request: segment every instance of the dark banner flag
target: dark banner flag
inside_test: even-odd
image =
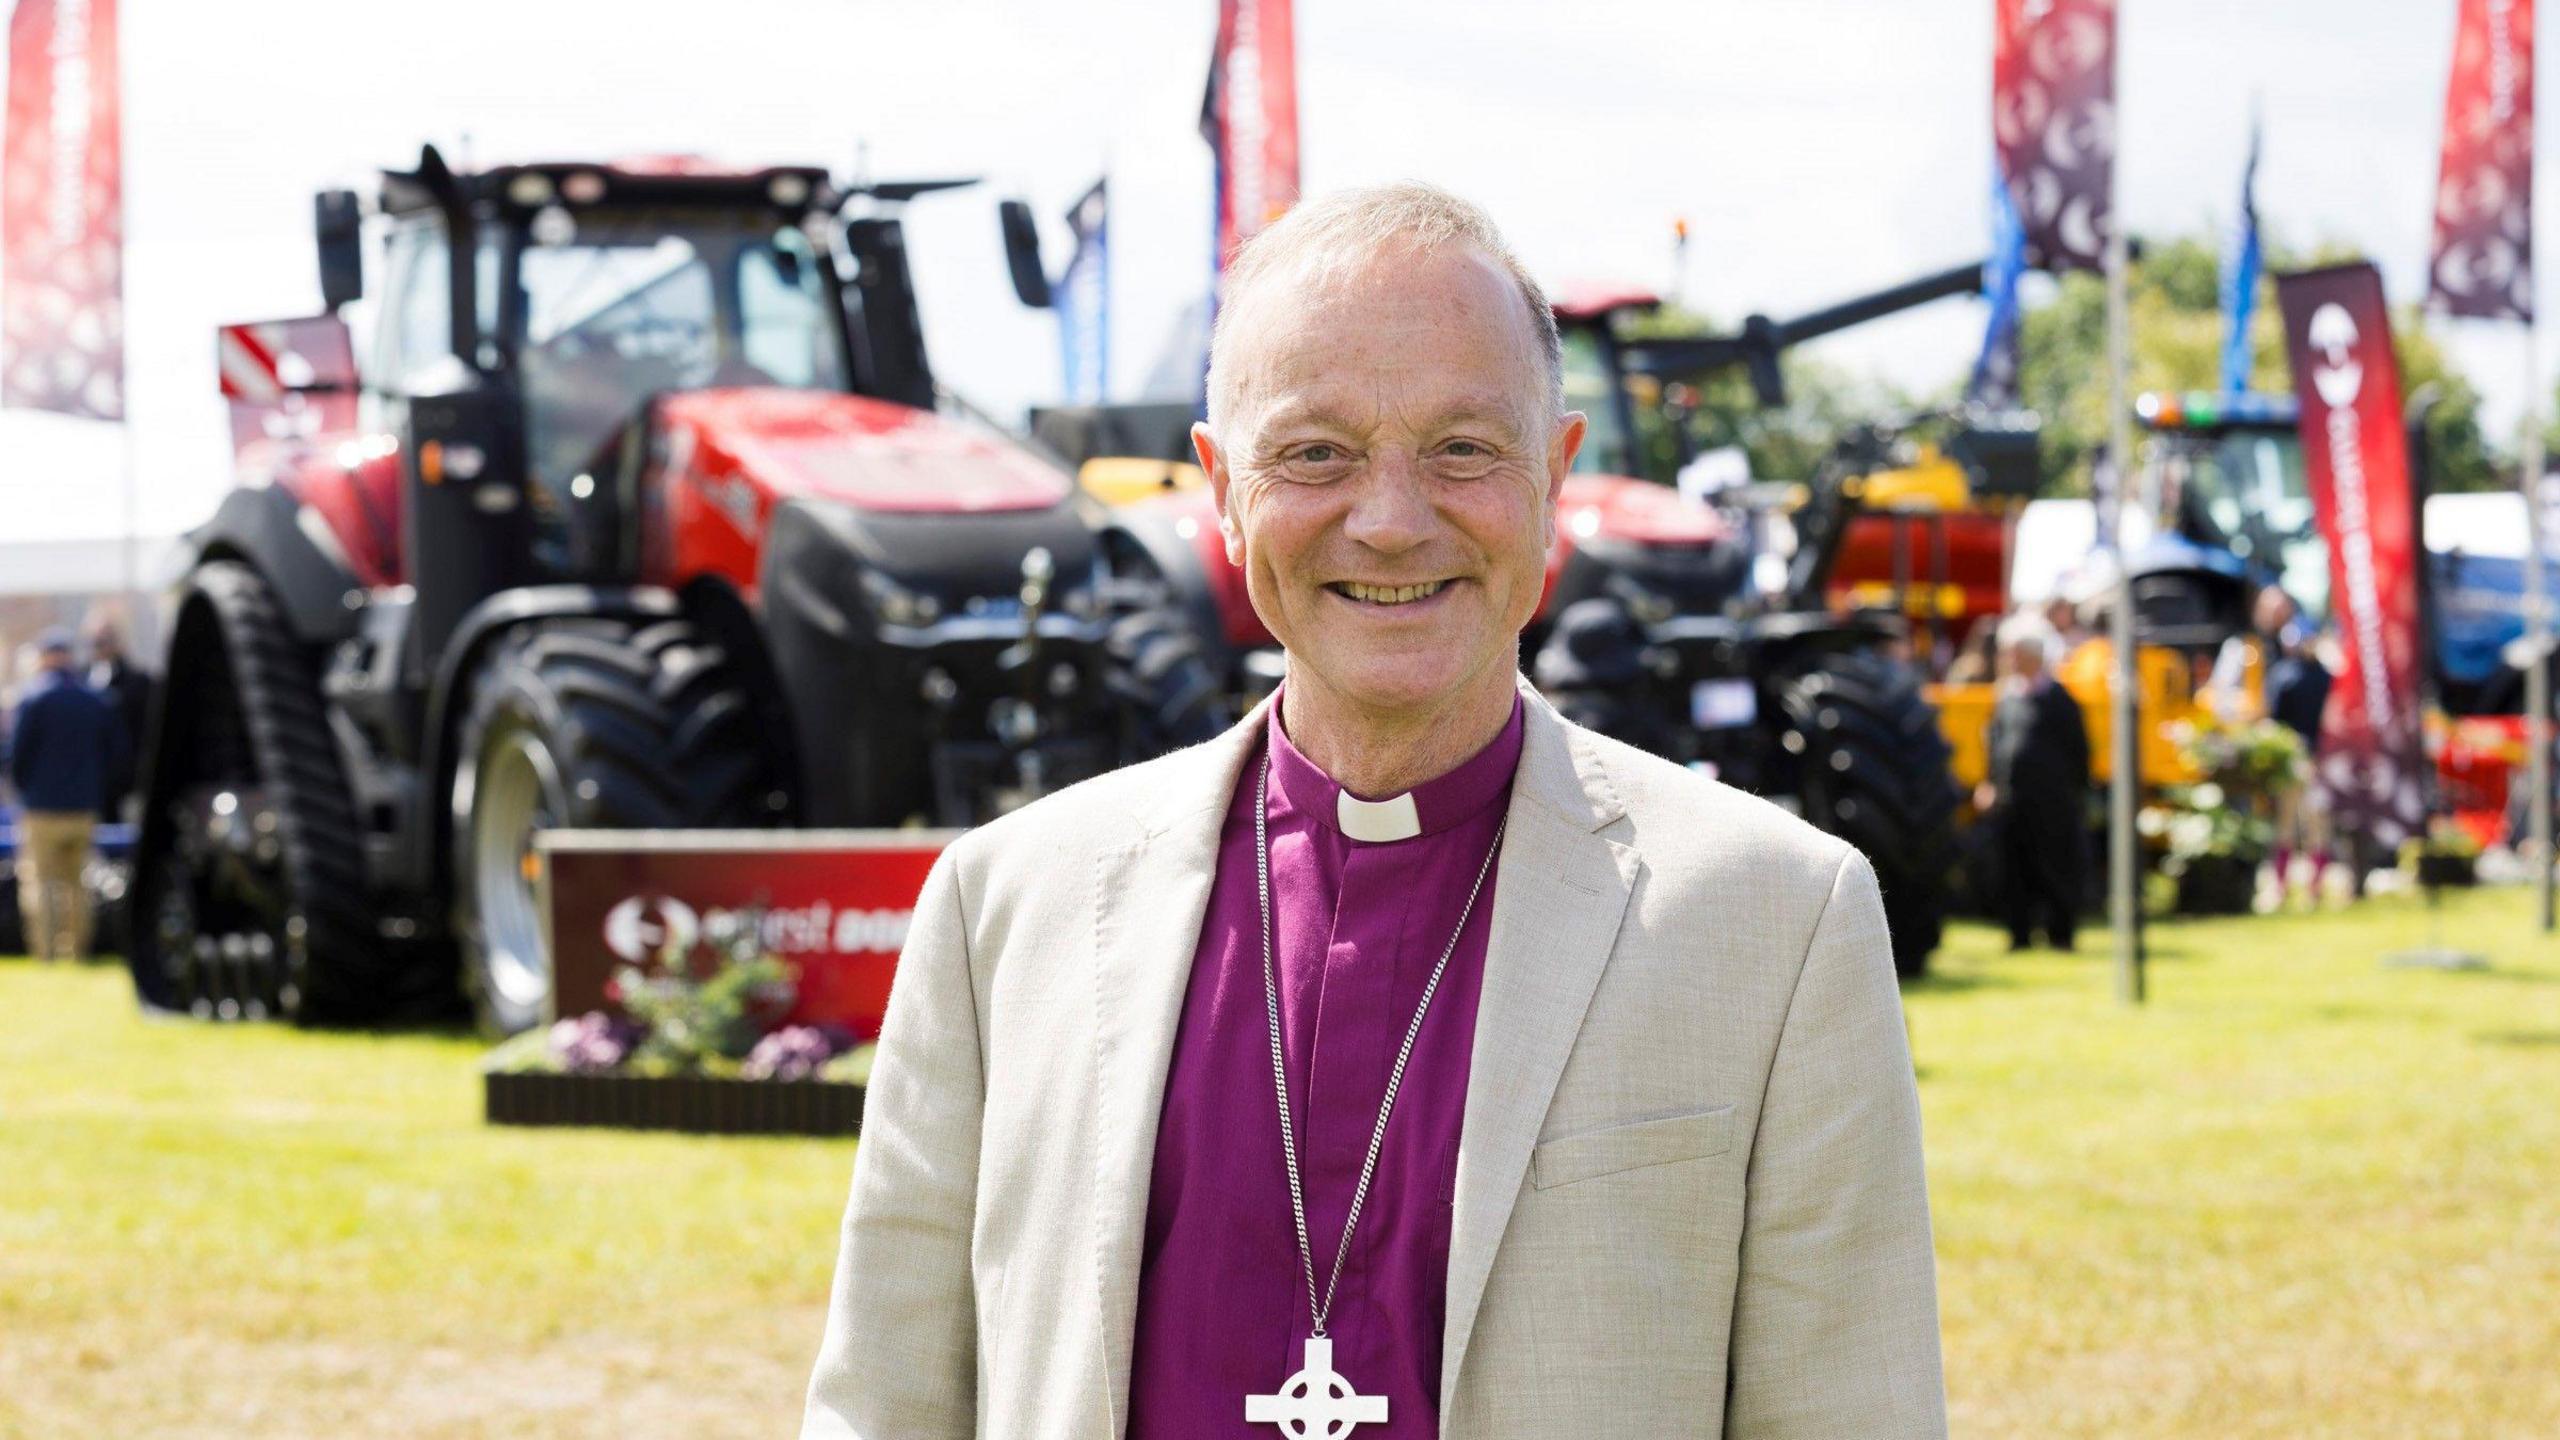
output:
[[[2111,225],[2111,175],[2117,140],[2114,83],[2115,0],[1995,0],[1993,128],[2000,168],[2023,227],[2027,264],[2051,271],[2103,268],[2104,245]]]
[[[1201,115],[1202,134],[1213,150],[1215,175],[1215,261],[1220,272],[1238,245],[1296,203],[1299,191],[1298,138],[1291,0],[1221,0],[1219,25]]]
[[[119,90],[114,0],[18,0],[10,26],[5,154],[0,156],[0,351],[0,404],[119,421],[124,414]]]
[[[1054,307],[1060,329],[1064,401],[1073,405],[1101,404],[1107,399],[1110,309],[1107,180],[1099,180],[1067,211],[1075,248],[1058,282]]]
[[[2529,319],[2532,311],[2531,171],[2533,108],[2533,0],[2462,0],[2447,93],[2430,276],[2430,305],[2456,316]]]
[[[2277,292],[2300,410],[2300,428],[2308,485],[2331,555],[2331,606],[2345,657],[2323,723],[2319,778],[2343,832],[2361,835],[2386,848],[2423,831],[2425,816],[2419,677],[2418,547],[2400,387],[2379,271],[2368,263],[2279,276]]]

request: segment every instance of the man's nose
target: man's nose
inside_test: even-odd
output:
[[[1381,454],[1359,483],[1344,523],[1345,537],[1373,550],[1394,555],[1427,541],[1438,519],[1427,492],[1428,482],[1414,456],[1391,450]]]

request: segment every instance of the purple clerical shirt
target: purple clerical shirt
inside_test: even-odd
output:
[[[1133,1351],[1129,1440],[1268,1440],[1277,1430],[1244,1420],[1247,1395],[1276,1393],[1299,1368],[1312,1323],[1283,1161],[1273,1085],[1258,905],[1253,808],[1264,746],[1249,758],[1222,830],[1217,870],[1174,1044],[1152,1169]],[[1337,821],[1339,786],[1292,745],[1276,720],[1268,727],[1271,873],[1284,1052],[1319,1294],[1327,1281],[1384,1091],[1407,1025],[1477,878],[1507,805],[1523,737],[1519,703],[1503,731],[1467,762],[1412,791],[1420,834],[1377,844],[1349,839]],[[1454,1177],[1495,885],[1489,874],[1455,948],[1409,1060],[1328,1322],[1335,1371],[1362,1393],[1389,1399],[1389,1421],[1360,1427],[1362,1440],[1436,1436]]]

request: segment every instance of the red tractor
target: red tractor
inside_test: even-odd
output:
[[[683,159],[451,169],[430,146],[414,170],[387,173],[370,216],[352,191],[318,197],[323,316],[223,331],[240,484],[197,531],[171,602],[166,680],[147,738],[131,964],[146,1004],[205,1015],[355,1024],[449,1006],[458,981],[487,1028],[512,1032],[541,1018],[550,982],[530,842],[538,828],[966,825],[1080,778],[1216,731],[1227,714],[1188,629],[1145,582],[1115,571],[1097,511],[1060,472],[943,396],[927,363],[896,204],[955,182],[837,185],[821,168],[726,170]],[[378,278],[362,363],[341,309],[362,296],[367,268]]]
[[[1853,454],[1789,492],[1801,500],[1784,519],[1792,543],[1773,547],[1766,513],[1685,499],[1639,455],[1636,392],[1732,366],[1745,367],[1765,404],[1783,401],[1778,358],[1784,347],[1941,297],[1979,292],[1979,264],[1949,270],[1786,322],[1755,315],[1737,336],[1637,337],[1626,321],[1657,303],[1642,292],[1569,293],[1556,300],[1568,400],[1590,420],[1584,448],[1563,488],[1545,598],[1522,638],[1527,669],[1564,713],[1598,730],[1777,800],[1860,847],[1879,872],[1899,970],[1916,976],[1938,944],[1949,893],[1957,794],[1936,715],[1920,691],[1921,674],[1901,655],[1909,629],[1900,615],[1833,611],[1826,599],[1844,536],[1861,512],[1864,459]],[[1248,696],[1278,677],[1275,642],[1250,605],[1241,572],[1227,561],[1207,490],[1178,485],[1121,507],[1121,534],[1185,601],[1232,687]],[[1044,435],[1172,434],[1159,416],[1052,413]],[[2015,438],[1971,432],[1953,448],[1967,469],[2015,469]]]

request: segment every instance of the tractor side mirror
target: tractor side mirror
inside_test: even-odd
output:
[[[322,191],[315,197],[315,222],[321,287],[324,309],[333,312],[362,296],[361,215],[357,197],[353,190]]]
[[[1048,308],[1054,303],[1042,256],[1036,222],[1027,203],[1017,198],[1000,201],[999,212],[1007,259],[1015,292],[1022,305],[1033,308]]]

